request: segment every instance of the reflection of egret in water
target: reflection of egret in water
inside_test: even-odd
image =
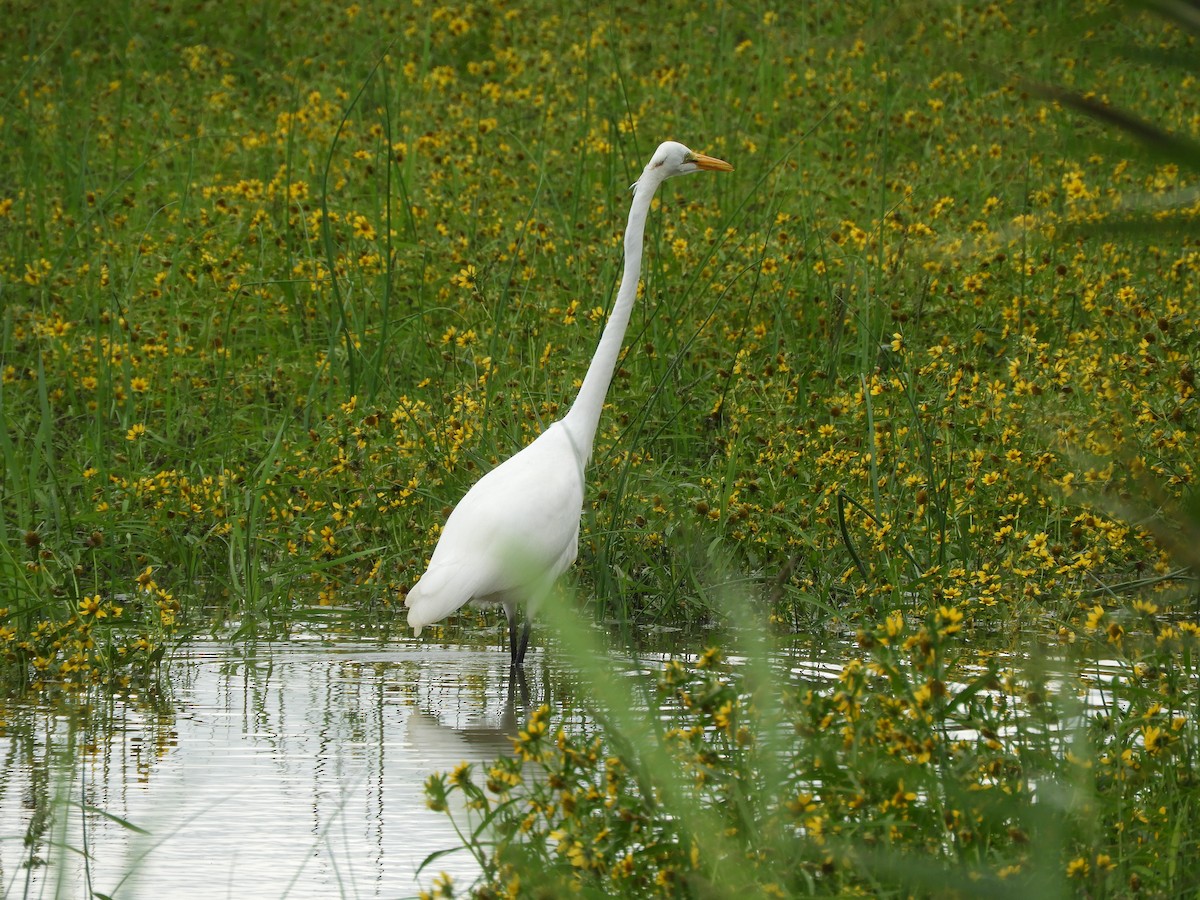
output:
[[[486,770],[498,757],[514,755],[513,740],[529,718],[529,693],[524,670],[519,667],[509,667],[504,703],[500,714],[475,715],[462,725],[444,725],[440,716],[417,707],[408,714],[405,726],[408,745],[419,755],[421,764],[431,776],[434,772],[450,773],[465,763],[476,767],[476,784],[486,779]],[[451,822],[461,837],[476,835],[481,814],[469,808],[466,796],[459,790],[448,794],[448,806],[441,814]],[[461,841],[430,849],[428,868],[424,869],[422,879],[442,869],[449,858],[459,858],[472,851],[463,846]]]
[[[486,715],[474,717],[463,725],[444,725],[441,717],[418,707],[407,717],[406,730],[410,744],[439,770],[450,769],[464,761],[474,763],[490,763],[499,755],[512,755],[514,738],[529,716],[529,692],[524,670],[509,667],[504,707],[498,717]]]
[[[28,876],[30,893],[86,894],[90,889],[129,898],[196,895],[197,866],[219,896],[287,896],[293,900],[344,895],[384,898],[413,895],[443,869],[463,885],[478,875],[478,864],[463,852],[440,858],[414,881],[417,866],[432,852],[461,844],[448,817],[426,807],[424,783],[429,774],[472,760],[482,767],[508,753],[530,709],[524,679],[509,679],[508,660],[484,647],[415,645],[398,651],[373,644],[258,646],[252,652],[203,643],[180,651],[172,662],[170,689],[153,708],[122,700],[112,701],[103,720],[78,721],[53,708],[5,706],[9,726],[0,735],[0,759],[20,761],[0,770],[0,836],[31,835],[32,845],[0,840],[0,897],[16,893]],[[33,854],[48,864],[24,870],[20,863]],[[560,692],[534,684],[539,698]],[[84,856],[54,849],[86,847]],[[53,806],[58,819],[39,826]],[[530,665],[531,682],[546,669]]]

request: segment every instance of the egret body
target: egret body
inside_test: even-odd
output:
[[[732,171],[730,163],[693,151],[678,142],[660,144],[635,185],[624,240],[624,268],[617,297],[576,399],[568,412],[526,447],[478,479],[450,514],[424,574],[406,596],[409,626],[419,635],[423,627],[445,618],[469,602],[503,604],[508,621],[511,663],[520,667],[528,644],[529,623],[524,606],[538,602],[576,557],[587,467],[606,394],[613,376],[638,289],[646,221],[654,195],[665,179],[702,171]]]

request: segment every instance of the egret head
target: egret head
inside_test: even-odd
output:
[[[680,143],[668,140],[659,146],[645,169],[639,183],[651,180],[658,183],[672,177],[690,174],[701,171],[733,171],[732,165],[725,161],[692,150]]]

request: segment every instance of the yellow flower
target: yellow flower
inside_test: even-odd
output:
[[[714,714],[714,722],[718,728],[727,731],[729,730],[733,708],[732,701],[726,701]]]
[[[958,632],[960,630],[963,617],[962,612],[955,607],[940,606],[938,612],[938,618],[940,626],[938,632],[939,636],[944,636]]]
[[[707,669],[719,664],[722,658],[722,653],[719,647],[710,647],[703,653],[697,661],[696,666],[699,669]]]
[[[1166,746],[1169,741],[1169,736],[1165,730],[1156,726],[1150,725],[1145,725],[1142,730],[1143,741],[1146,752],[1152,756],[1157,755]]]
[[[475,265],[468,265],[460,270],[459,273],[451,278],[452,284],[465,290],[472,290],[475,288],[477,271]]]
[[[157,589],[157,585],[153,579],[153,567],[147,566],[142,573],[137,576],[137,583],[142,590],[147,593],[152,593]]]
[[[363,215],[357,213],[353,218],[352,225],[354,236],[364,240],[371,241],[376,240],[376,232],[369,220]]]
[[[903,614],[898,611],[892,611],[886,620],[885,627],[887,638],[884,642],[898,637],[904,629],[904,621]]]
[[[813,800],[813,795],[806,792],[800,792],[791,800],[786,805],[790,812],[797,813],[811,813],[817,809],[817,805]]]
[[[98,619],[106,616],[106,612],[101,609],[101,596],[98,594],[80,599],[78,610],[81,616],[94,616]]]
[[[134,442],[147,432],[144,424],[138,423],[129,428],[126,434],[126,440],[130,442]]]

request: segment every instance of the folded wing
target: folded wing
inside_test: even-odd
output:
[[[449,517],[424,575],[407,595],[408,623],[418,635],[424,626],[443,619],[472,600],[515,602],[556,579],[575,559],[583,497],[583,462],[566,428],[557,422],[527,447],[482,477],[466,494]]]

